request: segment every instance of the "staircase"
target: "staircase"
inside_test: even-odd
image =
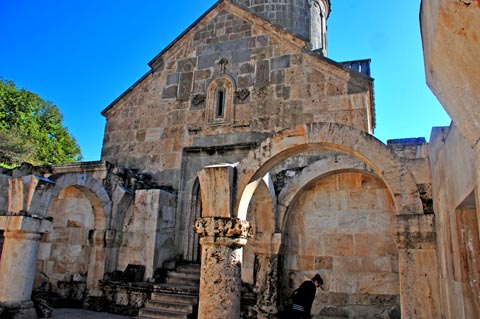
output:
[[[197,318],[197,307],[199,295],[200,264],[187,264],[180,265],[173,271],[168,271],[165,279],[165,283],[161,284],[156,284],[150,300],[146,301],[145,308],[139,309],[139,318],[168,319],[193,319]]]

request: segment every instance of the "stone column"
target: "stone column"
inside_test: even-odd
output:
[[[202,256],[201,261],[200,294],[198,319],[240,319],[242,247],[246,244],[250,229],[249,223],[245,220],[236,218],[233,209],[234,189],[233,185],[235,173],[235,165],[223,164],[203,168],[198,175],[200,184],[202,201],[202,218],[197,219],[194,226],[195,230],[200,236],[201,252]]]
[[[282,235],[279,233],[275,233],[266,235],[257,233],[255,240],[251,243],[253,252],[255,256],[258,266],[258,270],[255,275],[256,279],[255,286],[258,292],[257,295],[257,299],[255,307],[257,311],[257,319],[269,319],[278,318],[278,300],[279,272],[278,274],[280,254],[279,253],[282,246]]]
[[[235,218],[215,217],[198,218],[195,224],[195,230],[201,236],[200,241],[202,248],[200,291],[200,297],[198,315],[198,319],[222,319],[227,318],[236,319],[240,318],[241,282],[241,276],[242,248],[247,242],[250,227],[247,221]]]
[[[436,248],[436,239],[434,215],[422,215],[401,215],[397,216],[396,232],[395,237],[398,248],[399,267],[400,277],[400,288],[401,308],[402,318],[440,318],[440,306],[438,264]]]
[[[17,318],[30,318],[34,313],[33,304],[30,300],[31,296],[35,273],[35,267],[40,238],[42,233],[50,232],[53,226],[52,222],[48,220],[24,216],[0,216],[0,229],[4,230],[4,244],[0,266],[0,305],[9,310],[17,313]]]

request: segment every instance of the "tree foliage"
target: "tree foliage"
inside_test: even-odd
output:
[[[0,163],[9,166],[14,166],[26,161],[35,165],[67,163],[71,163],[81,159],[81,153],[80,148],[75,139],[62,124],[63,117],[58,108],[50,102],[44,100],[36,94],[24,89],[18,89],[13,81],[0,80]]]

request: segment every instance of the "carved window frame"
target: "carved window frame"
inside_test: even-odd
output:
[[[208,86],[206,99],[207,105],[206,113],[207,124],[212,125],[227,125],[231,123],[233,115],[235,85],[233,81],[230,77],[225,76],[215,79]]]

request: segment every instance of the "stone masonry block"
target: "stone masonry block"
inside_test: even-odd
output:
[[[290,66],[290,55],[280,56],[282,57],[273,58],[271,61],[271,69],[274,70],[289,68]]]
[[[175,85],[167,87],[166,87],[163,89],[162,96],[163,99],[169,99],[176,98],[177,94],[177,86]]]

